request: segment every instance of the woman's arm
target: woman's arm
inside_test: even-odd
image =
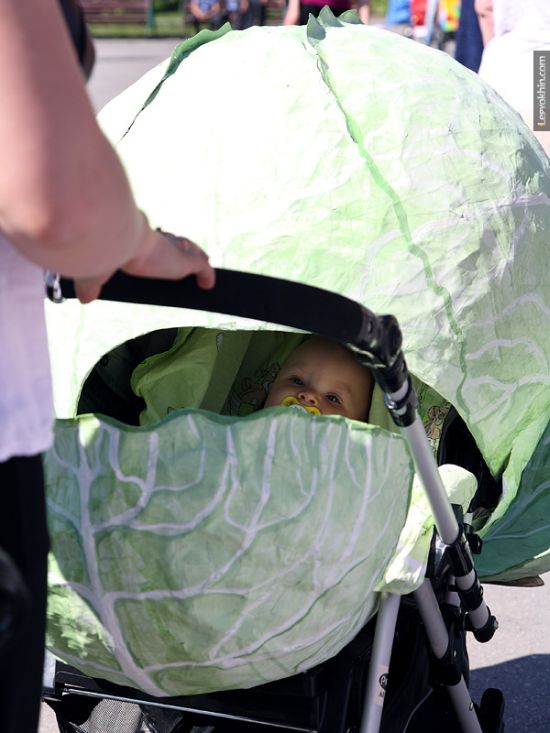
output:
[[[475,0],[475,11],[478,17],[480,29],[482,37],[483,44],[485,47],[494,36],[493,0]]]
[[[370,0],[357,0],[357,9],[359,17],[364,24],[368,25],[370,18]]]
[[[118,267],[140,275],[177,278],[195,272],[200,275],[199,283],[206,287],[213,285],[213,274],[202,251],[193,244],[183,249],[151,229],[142,213],[137,209],[124,171],[115,151],[100,131],[56,0],[35,0],[31,3],[18,0],[3,0],[0,4],[0,98],[3,102],[0,123],[0,230],[30,260],[44,267],[82,280],[83,299],[90,300],[99,293],[100,286]]]
[[[283,21],[283,25],[295,25],[299,23],[300,13],[300,0],[288,0],[287,9]]]

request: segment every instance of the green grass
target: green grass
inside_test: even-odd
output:
[[[154,17],[154,26],[151,30],[144,24],[89,24],[93,36],[99,38],[122,38],[179,37],[193,35],[193,27],[188,23],[184,24],[184,14],[180,11],[157,11]],[[371,0],[371,13],[373,17],[379,19],[385,17],[387,5],[387,0]],[[275,14],[268,13],[269,24],[276,24],[280,16],[280,11],[276,11]]]
[[[374,18],[384,18],[387,12],[388,0],[371,0],[371,13]]]
[[[94,37],[101,38],[136,38],[165,37],[180,37],[183,35],[190,35],[193,30],[189,27],[185,27],[183,13],[178,11],[172,11],[168,12],[159,12],[154,15],[154,27],[151,29],[147,28],[145,24],[126,24],[122,23],[118,24],[90,24],[90,29]]]

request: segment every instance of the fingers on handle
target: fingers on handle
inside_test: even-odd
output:
[[[207,254],[197,245],[188,239],[163,232],[157,237],[153,247],[144,258],[136,258],[125,265],[122,270],[128,274],[141,277],[178,280],[191,275],[196,275],[198,287],[205,289],[211,289],[215,284],[215,272],[209,263]],[[75,285],[76,294],[81,303],[88,303],[99,297],[102,285],[107,281],[112,273],[91,278],[75,278]]]
[[[210,289],[215,286],[216,278],[215,270],[207,262],[207,266],[200,271],[196,273],[196,277],[198,286],[203,289]]]
[[[200,288],[209,289],[215,285],[215,273],[208,260],[208,255],[196,244],[190,240],[184,237],[179,237],[169,233],[162,232],[166,241],[178,251],[178,262],[179,266],[171,277],[184,277],[191,274],[196,274],[197,282]]]
[[[75,291],[79,301],[83,304],[89,303],[99,297],[103,281],[100,282],[96,280],[75,280]]]

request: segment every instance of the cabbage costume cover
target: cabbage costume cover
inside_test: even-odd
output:
[[[352,15],[338,20],[325,10],[305,27],[276,27],[202,34],[179,46],[171,58],[113,101],[100,116],[104,128],[123,158],[138,201],[154,225],[189,236],[206,248],[214,265],[291,279],[343,293],[378,313],[394,313],[402,326],[407,363],[421,386],[422,416],[435,438],[445,400],[453,404],[468,425],[493,473],[504,471],[504,495],[482,532],[485,544],[477,565],[481,576],[511,578],[550,569],[549,427],[550,291],[546,256],[550,224],[549,162],[520,117],[474,75],[443,54],[388,33],[356,24]],[[243,416],[217,409],[207,388],[229,373],[238,374],[250,351],[244,342],[237,363],[215,365],[232,332],[246,343],[246,331],[266,332],[266,360],[251,371],[258,385],[260,371],[281,360],[292,336],[277,342],[276,326],[175,309],[97,302],[84,308],[73,302],[48,309],[58,416],[56,442],[46,461],[54,561],[51,578],[49,645],[57,654],[90,674],[165,696],[252,685],[289,675],[330,657],[352,638],[374,612],[378,590],[412,591],[422,580],[432,524],[426,500],[416,486],[408,448],[378,410],[377,426],[297,414],[280,407]],[[90,368],[111,348],[141,333],[174,326],[185,327],[174,350],[193,337],[210,345],[185,351],[199,376],[185,409],[154,416],[140,428],[92,415],[72,419],[79,387]],[[467,505],[472,492],[471,476],[448,467],[442,477],[455,499]],[[142,367],[135,378],[146,392],[155,382]],[[172,365],[173,349],[159,359]]]

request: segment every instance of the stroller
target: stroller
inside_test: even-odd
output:
[[[104,110],[100,120],[124,160],[137,197],[151,218],[167,229],[185,231],[223,265],[215,292],[207,294],[169,282],[159,288],[121,276],[103,290],[105,299],[82,310],[71,301],[49,308],[58,415],[57,439],[46,465],[55,560],[50,597],[50,647],[70,668],[59,666],[46,691],[67,730],[91,731],[106,699],[127,706],[130,728],[247,730],[410,731],[435,724],[463,730],[502,730],[502,699],[490,691],[476,709],[467,694],[466,625],[481,639],[491,637],[496,623],[482,601],[468,547],[477,552],[475,566],[480,578],[511,579],[549,570],[550,537],[536,506],[547,501],[545,487],[548,398],[544,374],[550,341],[544,319],[550,300],[543,267],[550,191],[549,163],[515,113],[477,79],[438,52],[323,11],[304,28],[251,29],[238,35],[225,29],[178,46],[170,62],[154,70]],[[133,426],[141,409],[121,387],[138,366],[175,345],[173,328],[215,329],[217,333],[269,329],[268,323],[320,334],[349,344],[376,375],[379,397],[400,425],[360,426],[288,415],[212,415],[225,369],[213,370],[208,399],[140,429]],[[398,317],[418,393],[422,420],[414,418],[414,394],[401,353],[400,329],[392,318],[375,316],[363,306]],[[422,424],[430,423],[430,440],[440,439],[439,459],[456,466],[436,473]],[[181,115],[181,99],[197,99],[206,85],[211,93],[192,113]],[[80,409],[108,416],[71,419],[83,381]],[[398,115],[387,84],[396,83],[405,114]],[[173,487],[185,490],[187,515]],[[123,371],[113,388],[109,367]],[[441,397],[425,405],[430,387]],[[246,126],[231,110],[246,110]],[[429,503],[414,476],[422,478]]]
[[[297,675],[253,688],[199,695],[158,698],[105,680],[91,679],[69,665],[53,663],[45,696],[56,712],[62,732],[101,731],[103,726],[130,733],[145,730],[159,731],[226,730],[376,731],[421,730],[434,723],[459,731],[503,731],[503,701],[499,690],[487,690],[478,708],[472,704],[467,689],[468,669],[465,636],[468,627],[480,641],[489,641],[498,625],[483,601],[469,547],[477,547],[475,534],[464,535],[461,506],[451,508],[416,408],[416,394],[401,351],[401,334],[393,316],[378,317],[346,298],[322,290],[272,278],[219,270],[217,288],[207,294],[190,285],[163,283],[163,302],[274,322],[282,319],[287,326],[338,338],[355,350],[359,359],[373,370],[378,384],[384,391],[392,418],[409,439],[417,470],[422,476],[438,528],[431,549],[431,580],[425,579],[410,598],[383,592],[375,628],[369,623],[331,659]],[[100,362],[87,379],[80,397],[79,412],[92,408],[129,421],[133,410],[113,386],[117,381]],[[105,299],[150,298],[149,283],[120,275],[105,288]],[[173,339],[175,334],[163,332],[125,346],[125,354],[144,355]],[[447,435],[455,430],[459,417],[454,413],[448,422]],[[498,492],[498,486],[485,483],[482,490]],[[474,451],[469,462],[483,461]],[[67,281],[60,290],[65,293],[72,291]]]

